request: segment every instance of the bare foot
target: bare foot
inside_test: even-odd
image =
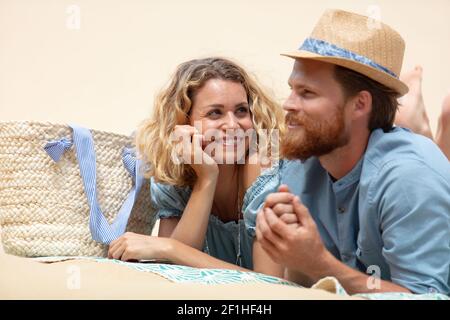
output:
[[[438,127],[436,137],[436,142],[447,157],[450,161],[450,92],[445,98],[443,102],[441,115],[440,115],[438,123]]]
[[[409,88],[409,92],[404,96],[399,99],[399,107],[395,119],[395,125],[411,129],[415,133],[421,134],[433,140],[429,119],[427,115],[422,93],[422,67],[417,65],[414,69],[401,75],[400,78]]]

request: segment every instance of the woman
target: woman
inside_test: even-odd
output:
[[[110,244],[109,257],[123,260],[156,258],[169,260],[177,264],[207,268],[253,269],[258,272],[279,276],[283,275],[280,267],[271,261],[245,228],[244,216],[254,215],[262,204],[260,190],[271,173],[270,166],[277,156],[272,144],[279,144],[276,135],[284,122],[282,109],[269,98],[250,76],[240,67],[226,58],[208,58],[188,61],[180,65],[167,88],[157,97],[152,119],[145,121],[138,132],[137,139],[138,148],[148,166],[147,176],[152,176],[151,192],[152,202],[160,217],[159,238],[128,233]],[[266,151],[269,156],[266,164],[262,156]],[[254,153],[256,141],[259,153]],[[261,176],[263,169],[269,169]]]

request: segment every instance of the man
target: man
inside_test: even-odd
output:
[[[450,164],[438,147],[429,139],[393,125],[397,104],[397,98],[408,91],[407,86],[398,79],[404,54],[404,43],[400,35],[384,23],[372,24],[367,17],[343,11],[329,10],[321,17],[310,38],[306,39],[301,48],[285,55],[296,59],[289,81],[291,93],[284,105],[288,130],[281,147],[284,157],[291,161],[282,160],[278,169],[279,190],[265,190],[261,194],[267,195],[264,205],[257,213],[255,233],[258,241],[274,262],[286,267],[287,278],[308,286],[326,276],[335,276],[349,293],[378,292],[449,293],[450,249]]]

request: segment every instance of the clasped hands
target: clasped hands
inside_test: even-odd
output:
[[[307,207],[303,205],[298,197],[289,192],[289,188],[285,185],[281,185],[276,193],[273,193],[268,196],[262,209],[258,212],[256,222],[256,234],[257,240],[272,260],[288,269],[299,272],[309,277],[313,278],[320,277],[318,274],[326,268],[327,260],[331,255],[324,245],[322,241],[315,222],[311,216]]]

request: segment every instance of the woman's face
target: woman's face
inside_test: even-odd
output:
[[[248,130],[253,128],[252,118],[246,92],[243,86],[239,83],[231,81],[219,79],[210,79],[198,90],[195,93],[193,97],[193,104],[190,113],[190,125],[196,127],[204,137],[202,146],[205,152],[211,156],[218,163],[235,163],[243,158],[248,150],[248,138],[244,137],[250,133]]]

